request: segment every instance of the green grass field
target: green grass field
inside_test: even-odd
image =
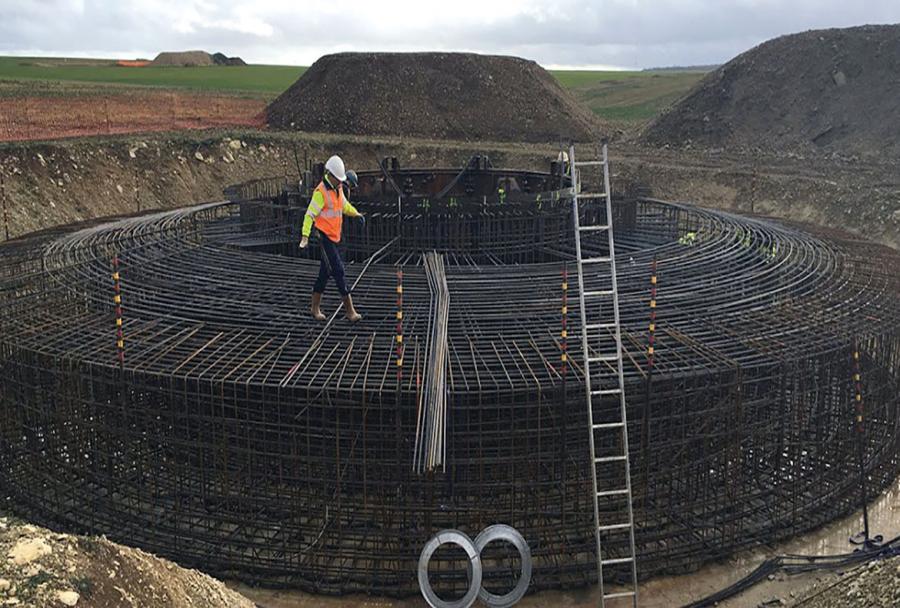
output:
[[[306,67],[258,65],[218,67],[118,67],[111,61],[98,60],[0,57],[0,90],[14,88],[17,83],[39,89],[61,82],[66,86],[96,84],[125,86],[138,85],[165,88],[183,88],[226,93],[258,95],[267,98],[273,98],[286,89],[305,71]],[[559,82],[603,119],[634,123],[649,120],[688,91],[705,73],[696,71],[663,71],[657,72],[619,71],[551,70]]]
[[[554,71],[553,75],[581,101],[603,119],[630,122],[642,122],[653,118],[668,106],[688,92],[706,73],[696,71],[622,72]]]
[[[141,85],[168,88],[177,87],[226,92],[259,93],[274,97],[288,87],[305,71],[306,67],[261,65],[214,67],[120,67],[111,62],[105,63],[69,65],[59,60],[49,60],[44,58],[0,57],[0,79],[23,81],[61,81],[123,85]]]

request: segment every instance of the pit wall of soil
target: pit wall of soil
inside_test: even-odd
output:
[[[322,161],[334,152],[342,155],[350,168],[371,169],[383,156],[396,156],[402,166],[433,166],[460,167],[476,152],[488,153],[495,166],[546,170],[558,151],[551,145],[457,142],[308,134],[285,134],[247,130],[100,138],[0,145],[0,172],[11,237],[50,227],[99,217],[181,206],[196,202],[221,199],[224,185],[272,175],[295,175],[306,157]],[[891,166],[848,166],[836,163],[738,157],[727,158],[614,144],[611,149],[613,190],[622,191],[640,185],[653,196],[742,212],[766,215],[844,229],[900,249],[900,174]],[[4,237],[4,219],[0,207],[0,243]]]

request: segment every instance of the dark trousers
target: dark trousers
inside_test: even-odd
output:
[[[326,287],[329,278],[333,277],[336,285],[342,296],[350,295],[345,280],[344,268],[337,245],[320,232],[319,236],[321,251],[320,270],[313,291],[316,293],[323,293]]]

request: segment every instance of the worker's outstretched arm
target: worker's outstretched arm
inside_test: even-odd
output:
[[[307,238],[310,236],[312,227],[315,220],[321,212],[325,205],[324,197],[320,191],[316,190],[313,194],[306,213],[304,219],[302,230],[302,236]]]
[[[350,202],[345,200],[343,208],[343,214],[352,217],[358,217],[362,215]]]

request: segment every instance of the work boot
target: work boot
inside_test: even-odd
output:
[[[312,296],[311,307],[311,313],[313,318],[317,321],[325,321],[326,319],[325,315],[321,312],[320,307],[322,297],[322,293],[313,292]]]
[[[345,310],[346,318],[352,323],[360,321],[362,317],[355,309],[350,295],[343,296],[343,302]]]

